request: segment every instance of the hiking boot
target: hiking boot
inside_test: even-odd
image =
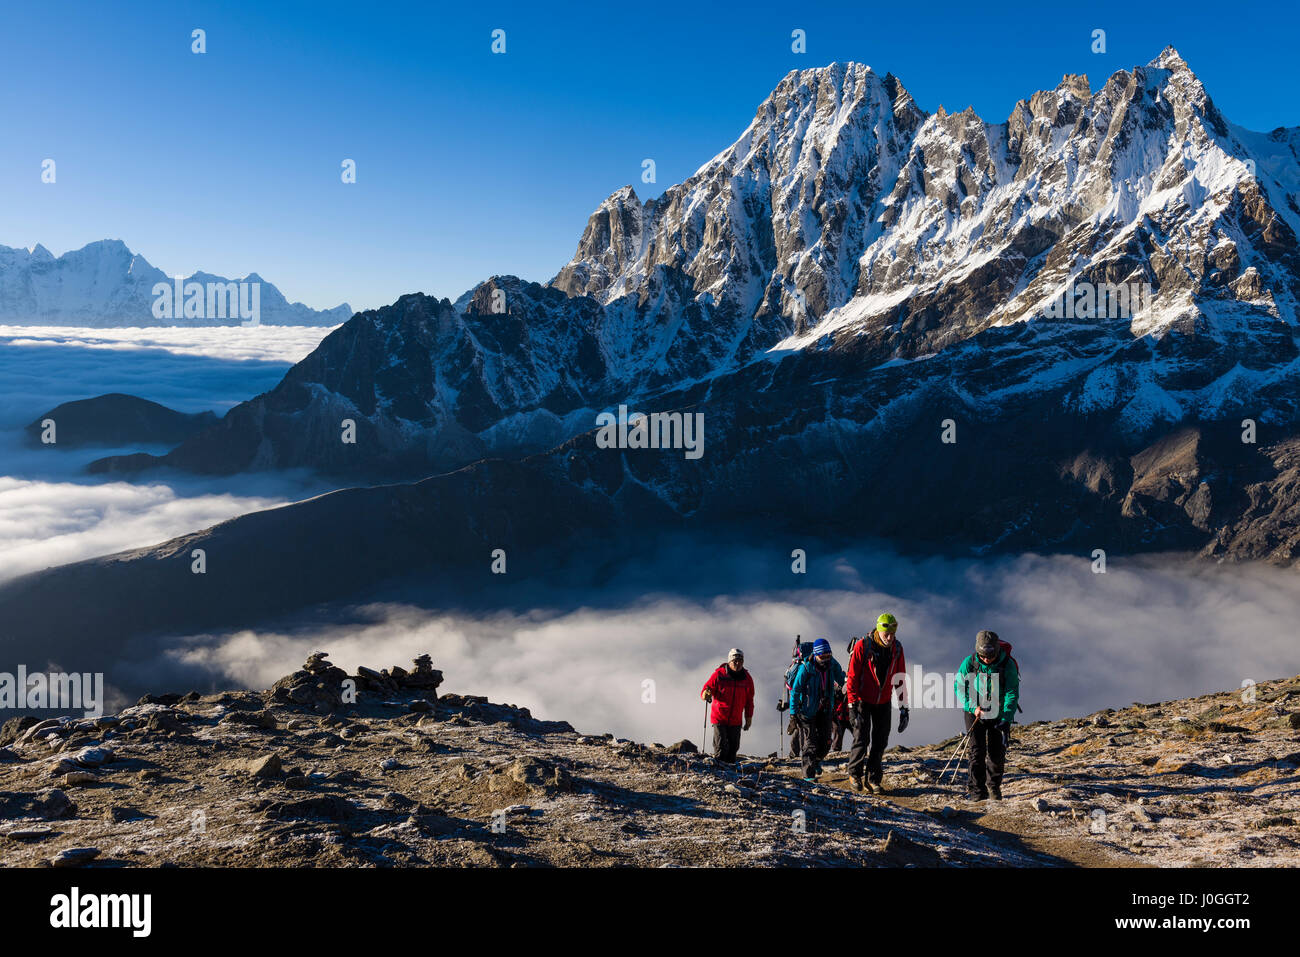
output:
[[[862,781],[862,790],[867,794],[876,793],[869,779],[864,778]]]
[[[864,783],[861,777],[850,777],[850,782],[853,790],[859,792],[863,790]]]
[[[989,796],[987,792],[975,791],[968,791],[964,796],[965,800],[972,802],[979,802],[986,801]]]
[[[870,775],[869,782],[877,793],[885,793],[885,789],[883,786],[883,774]]]
[[[1001,801],[1003,797],[999,786],[990,786],[990,795],[993,800]]]

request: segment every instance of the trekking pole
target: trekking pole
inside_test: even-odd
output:
[[[962,746],[961,752],[958,756],[953,769],[953,783],[955,784],[956,778],[960,771],[966,764],[970,751],[971,737],[968,732]]]
[[[955,746],[953,751],[944,766],[937,780],[941,783],[954,759],[961,749],[966,737],[966,733],[964,733]]]
[[[938,779],[938,784],[942,785],[944,777],[948,774],[949,767],[953,765],[953,761],[959,757],[966,747],[970,733],[970,729],[967,729],[958,743],[940,775]]]
[[[780,707],[781,702],[778,701],[777,711],[778,717],[778,729],[779,755],[782,760],[784,759],[784,728],[782,720],[783,713]]]
[[[704,729],[702,737],[702,741],[701,756],[707,752],[707,744],[709,709],[709,701],[704,701]]]
[[[964,769],[969,781],[969,762],[971,754],[971,743],[974,736],[968,736],[963,752],[962,756],[954,770],[953,775],[953,783],[955,784],[959,772]]]

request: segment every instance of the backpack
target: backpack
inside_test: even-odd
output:
[[[788,706],[795,677],[801,665],[812,658],[813,642],[800,642],[800,636],[796,636],[792,652],[791,662],[784,674],[784,684],[785,690],[784,703]]]
[[[1008,642],[999,640],[999,649],[1006,654],[1000,660],[1001,662],[997,669],[997,673],[1000,687],[1005,687],[1005,672],[1008,660],[1015,665],[1018,676],[1020,673],[1020,668],[1018,662],[1010,653],[1013,646]],[[1017,699],[1017,713],[1023,713],[1023,708],[1020,703],[1020,697],[1018,694]],[[977,656],[973,655],[969,657],[977,659]]]

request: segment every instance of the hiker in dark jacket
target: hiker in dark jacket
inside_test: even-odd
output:
[[[896,637],[898,622],[894,615],[885,612],[878,617],[876,628],[854,645],[848,670],[847,699],[854,738],[848,764],[850,783],[855,790],[883,790],[883,755],[889,739],[894,687],[899,688],[899,734],[905,730],[909,722],[905,682],[900,679],[906,669],[904,650]]]
[[[969,751],[970,758],[967,797],[972,800],[1002,799],[1001,786],[1011,727],[1017,711],[1020,685],[1018,666],[1010,654],[1012,646],[1000,640],[996,632],[981,630],[976,637],[976,652],[963,660],[955,680],[956,699],[962,708],[965,727],[970,736]]]
[[[832,714],[832,725],[831,750],[838,752],[843,751],[844,739],[847,732],[852,730],[852,722],[848,710],[846,693],[842,691],[836,694],[835,705]]]
[[[736,760],[740,743],[743,721],[743,730],[750,730],[754,711],[755,690],[751,675],[744,669],[744,652],[734,647],[729,653],[727,661],[713,672],[702,688],[701,699],[711,703],[710,718],[714,728],[713,743],[713,756],[720,761],[731,763]]]
[[[796,635],[790,665],[783,676],[784,696],[777,706],[778,711],[784,713],[789,712],[785,732],[790,738],[790,756],[802,754],[802,741],[799,732],[799,725],[794,714],[789,709],[792,684],[800,666],[812,653],[813,642],[801,642],[801,636]]]
[[[824,639],[817,639],[814,644],[811,657],[800,666],[793,681],[790,700],[791,714],[797,722],[802,749],[801,757],[805,780],[815,781],[822,771],[821,761],[829,751],[832,715],[836,691],[844,686],[846,679],[842,667],[833,659],[830,643]]]

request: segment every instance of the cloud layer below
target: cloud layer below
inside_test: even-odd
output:
[[[221,480],[171,474],[135,484],[87,476],[82,470],[92,460],[106,455],[139,451],[162,452],[162,448],[68,449],[26,446],[20,428],[61,403],[117,391],[138,395],[185,412],[212,410],[220,414],[236,403],[273,387],[293,363],[307,354],[330,330],[306,327],[115,329],[0,326],[0,581],[49,566],[152,544],[252,511],[326,491],[331,486],[300,474],[260,475]]]
[[[400,665],[427,651],[447,674],[446,689],[529,706],[540,717],[569,720],[582,730],[660,741],[702,737],[704,718],[698,688],[732,645],[744,648],[759,690],[758,714],[742,749],[753,754],[777,749],[775,706],[794,634],[830,638],[841,659],[848,636],[863,633],[883,609],[897,613],[910,663],[941,674],[954,672],[980,628],[992,628],[1013,643],[1024,672],[1024,721],[1224,689],[1298,671],[1294,629],[1300,617],[1300,574],[1269,567],[1204,565],[1176,558],[1112,559],[1107,574],[1094,575],[1088,558],[1026,556],[994,560],[916,559],[881,549],[834,553],[803,541],[811,560],[807,575],[789,575],[789,550],[762,548],[680,541],[614,570],[597,589],[563,588],[508,581],[510,612],[449,614],[419,607],[403,594],[357,609],[361,623],[178,638],[138,661],[124,663],[119,678],[152,688],[235,683],[261,689],[300,665],[310,651],[325,650],[343,667]],[[184,411],[224,409],[271,386],[329,330],[282,328],[91,330],[0,327],[0,577],[158,542],[249,511],[317,494],[328,488],[303,475],[246,476],[232,480],[165,474],[140,485],[91,479],[80,471],[92,457],[137,449],[70,451],[26,448],[17,429],[61,402],[114,391],[134,393]],[[946,738],[960,720],[951,711],[916,708],[905,743]]]
[[[0,325],[0,429],[20,427],[62,402],[114,392],[133,394],[185,412],[212,410],[220,414],[237,403],[274,387],[291,365],[304,357],[332,330],[313,327],[250,327],[107,329]]]
[[[699,741],[705,725],[699,687],[732,645],[744,648],[759,691],[755,726],[742,749],[763,754],[778,749],[776,703],[793,636],[829,637],[843,665],[846,639],[867,629],[882,609],[896,613],[910,666],[945,675],[955,672],[981,628],[992,628],[1013,644],[1023,671],[1023,723],[1242,686],[1243,682],[1294,674],[1298,669],[1294,625],[1300,611],[1300,575],[1277,568],[1208,566],[1172,557],[1113,562],[1107,574],[1093,574],[1087,558],[1025,556],[996,562],[942,559],[908,560],[882,551],[827,556],[809,570],[808,587],[759,593],[655,592],[615,605],[582,593],[553,594],[545,609],[474,616],[441,614],[403,604],[377,604],[359,610],[366,624],[272,632],[251,631],[186,639],[153,664],[160,680],[179,667],[194,668],[216,680],[262,689],[299,666],[310,652],[324,649],[343,667],[404,665],[426,651],[446,674],[445,689],[528,706],[539,717],[568,720],[580,729],[666,743],[686,737]],[[961,719],[951,710],[923,708],[914,698],[913,720],[903,742],[934,741],[952,734]],[[708,556],[720,579],[763,558],[744,549]]]

